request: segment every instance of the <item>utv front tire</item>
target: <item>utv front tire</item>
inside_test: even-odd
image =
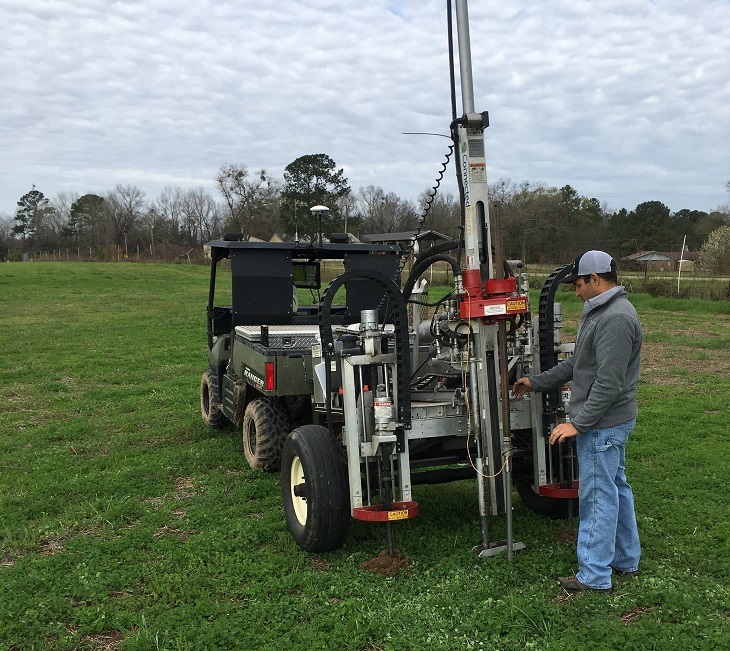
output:
[[[215,391],[212,384],[211,370],[206,370],[202,376],[200,388],[200,397],[201,415],[203,420],[206,425],[219,429],[224,428],[228,421],[223,413],[220,405],[216,400]]]
[[[285,441],[282,458],[282,496],[288,529],[299,547],[310,552],[325,552],[338,549],[343,543],[349,530],[351,515],[346,467],[338,452],[336,442],[326,428],[315,425],[305,425],[294,429]]]
[[[260,468],[270,472],[277,471],[280,467],[282,449],[289,430],[289,420],[283,405],[278,401],[265,398],[257,398],[248,404],[244,413],[242,429],[242,443],[244,454],[251,468]]]

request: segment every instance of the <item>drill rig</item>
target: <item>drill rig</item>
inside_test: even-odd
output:
[[[569,386],[560,393],[511,398],[509,385],[519,376],[551,367],[572,346],[560,344],[560,309],[553,299],[564,268],[552,274],[542,290],[537,319],[530,311],[526,276],[515,272],[503,255],[498,212],[490,218],[484,139],[489,114],[474,109],[467,1],[455,0],[463,113],[450,123],[462,199],[462,239],[438,244],[416,258],[402,288],[398,246],[352,244],[339,234],[306,243],[250,243],[233,237],[211,243],[213,263],[208,311],[209,365],[201,385],[202,418],[215,427],[226,419],[243,425],[243,448],[251,465],[281,471],[282,493],[288,529],[299,546],[314,553],[340,548],[353,519],[385,523],[388,553],[394,555],[393,524],[419,514],[413,488],[420,484],[476,479],[481,538],[472,551],[482,558],[506,551],[508,556],[525,545],[513,539],[511,499],[513,483],[529,508],[554,515],[571,514],[576,493],[575,457],[569,444],[551,450],[549,432],[554,423],[566,418]],[[435,262],[447,262],[453,273],[453,291],[436,303],[434,316],[421,324],[422,287],[419,277]],[[233,277],[233,307],[214,305],[215,267],[223,258],[230,258]],[[320,261],[342,259],[345,271],[319,293]],[[293,287],[316,289],[318,302],[310,307],[291,301]],[[493,515],[506,516],[506,540],[491,541],[489,521]],[[264,281],[273,297],[263,305],[258,294]],[[344,287],[345,305],[336,305]]]

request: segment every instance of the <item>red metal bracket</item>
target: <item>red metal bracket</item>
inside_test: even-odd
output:
[[[393,502],[390,510],[385,510],[382,504],[353,508],[353,518],[365,521],[386,522],[413,518],[417,516],[418,512],[418,503],[411,501]]]
[[[515,315],[526,313],[528,302],[527,296],[516,294],[516,279],[512,277],[501,279],[490,279],[486,281],[482,288],[480,271],[476,269],[464,270],[462,277],[462,283],[467,295],[460,302],[459,311],[460,317],[466,319],[479,318],[488,323],[507,319]]]
[[[579,480],[574,480],[570,489],[567,485],[567,482],[563,482],[541,485],[538,491],[541,496],[556,498],[578,498],[579,488]]]

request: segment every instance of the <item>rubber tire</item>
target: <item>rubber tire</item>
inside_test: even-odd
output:
[[[287,526],[297,545],[304,550],[317,553],[332,551],[341,547],[349,531],[351,516],[347,467],[337,450],[336,440],[326,428],[316,425],[303,425],[293,430],[285,441],[282,458],[282,494]],[[293,486],[303,481],[306,485],[306,499],[294,495]]]
[[[260,468],[268,472],[274,472],[279,470],[283,445],[289,431],[289,420],[283,405],[277,400],[261,397],[250,401],[245,409],[242,426],[242,445],[245,457],[251,468]]]
[[[216,429],[222,429],[229,423],[222,410],[220,404],[216,403],[212,385],[211,374],[210,368],[202,374],[200,389],[200,397],[201,415],[205,424]]]
[[[527,508],[540,515],[546,516],[554,520],[563,519],[568,519],[568,498],[556,498],[543,496],[536,493],[531,484],[519,482],[515,486],[523,502]],[[573,509],[574,517],[578,518],[578,499],[573,497]]]

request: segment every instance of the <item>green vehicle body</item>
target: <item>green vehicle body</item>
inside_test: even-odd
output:
[[[286,431],[268,434],[285,438],[293,426],[320,422],[321,416],[312,406],[314,386],[311,347],[318,345],[320,316],[320,271],[323,260],[340,260],[343,271],[370,270],[396,278],[399,274],[399,247],[333,242],[315,244],[247,242],[232,238],[210,242],[211,268],[209,298],[207,309],[208,366],[201,385],[201,410],[205,421],[218,427],[231,423],[240,427],[252,402],[264,400]],[[359,322],[361,310],[375,307],[382,301],[382,290],[368,282],[354,282],[345,288],[343,303],[332,307],[330,318],[333,325],[346,325]],[[216,296],[218,274],[229,270],[231,275],[231,296]],[[298,289],[309,289],[313,304],[301,306],[295,298]],[[251,456],[248,463],[275,470],[278,464],[271,460],[261,463]],[[246,435],[244,431],[244,452],[246,452]],[[258,429],[264,427],[259,417]]]

